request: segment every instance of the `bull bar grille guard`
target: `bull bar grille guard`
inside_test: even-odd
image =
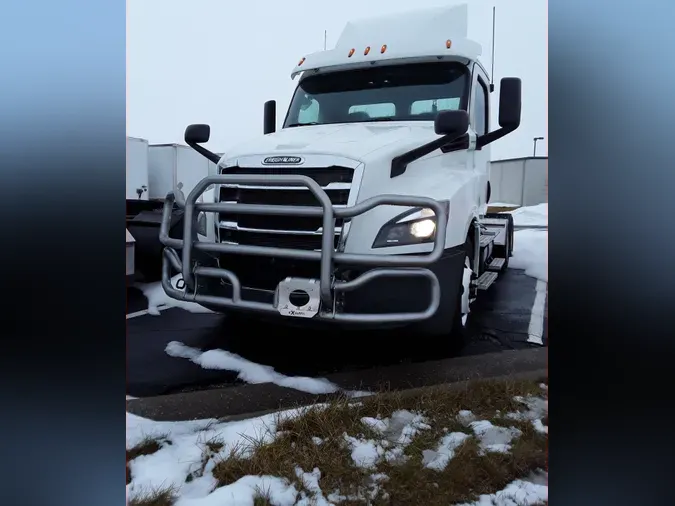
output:
[[[440,303],[440,284],[435,274],[425,267],[441,259],[444,249],[448,211],[443,204],[431,198],[394,195],[378,195],[350,207],[333,208],[329,196],[312,178],[302,175],[233,175],[223,174],[206,177],[196,185],[183,202],[177,201],[174,192],[168,194],[164,204],[159,240],[164,246],[162,262],[162,286],[167,295],[177,300],[270,313],[279,313],[278,298],[280,283],[273,303],[244,300],[241,296],[241,283],[234,272],[218,267],[201,266],[193,262],[193,249],[206,252],[275,257],[320,261],[320,277],[318,281],[318,295],[321,311],[318,306],[308,313],[314,318],[359,323],[410,322],[428,319],[436,313]],[[436,214],[436,230],[432,252],[421,255],[387,255],[351,254],[334,251],[335,218],[351,219],[381,205],[388,205],[431,208]],[[253,214],[284,216],[322,217],[322,251],[313,251],[262,246],[229,244],[201,241],[197,237],[197,218],[201,212]],[[426,310],[418,312],[379,313],[375,314],[337,312],[333,304],[336,294],[352,291],[379,277],[402,278],[417,277],[426,278],[430,284],[430,300]],[[211,185],[232,184],[274,186],[305,186],[319,202],[320,207],[196,202]],[[227,279],[232,287],[232,296],[228,297],[197,293],[197,276]],[[349,281],[333,280],[334,264],[348,264],[352,266],[370,266],[374,268]],[[174,203],[185,209],[183,239],[169,238],[169,230]],[[175,288],[171,282],[171,268],[180,273],[185,283],[184,289]],[[295,280],[302,281],[316,285],[316,280]],[[302,310],[294,316],[303,315]]]

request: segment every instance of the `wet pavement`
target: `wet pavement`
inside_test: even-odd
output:
[[[191,313],[180,309],[173,308],[162,311],[159,316],[142,315],[127,319],[127,394],[136,397],[170,394],[182,391],[241,385],[234,372],[204,369],[186,359],[169,357],[164,350],[169,341],[178,341],[192,347],[203,349],[224,349],[257,363],[271,366],[285,375],[335,376],[340,386],[353,388],[367,377],[379,377],[378,381],[399,383],[405,379],[406,384],[418,386],[440,381],[438,376],[428,376],[429,367],[438,360],[451,357],[435,356],[417,356],[413,361],[411,351],[420,338],[402,332],[309,332],[258,323],[241,323],[216,314]],[[466,357],[510,350],[522,350],[542,347],[528,342],[537,280],[524,275],[523,271],[510,269],[472,305],[468,343],[460,355]],[[140,292],[132,289],[128,291],[128,314],[146,309],[145,299]],[[548,308],[545,304],[543,344],[547,344],[546,328]],[[387,371],[384,377],[377,371]]]

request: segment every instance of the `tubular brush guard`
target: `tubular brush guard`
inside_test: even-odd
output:
[[[159,240],[163,243],[162,287],[170,298],[231,308],[236,308],[291,316],[350,322],[410,322],[428,319],[436,313],[440,302],[440,284],[435,274],[425,267],[438,261],[443,254],[448,216],[445,206],[431,198],[394,195],[375,196],[354,206],[345,208],[333,208],[329,197],[313,179],[300,175],[212,175],[199,182],[183,202],[177,201],[173,193],[168,194],[164,204]],[[392,205],[429,208],[435,212],[437,224],[432,253],[420,255],[379,255],[342,253],[334,251],[333,236],[336,218],[350,219],[381,205]],[[322,217],[322,251],[315,251],[198,241],[197,236],[197,218],[200,212],[222,212],[282,216]],[[274,304],[243,300],[241,296],[241,283],[235,273],[222,268],[199,266],[192,260],[193,250],[216,253],[225,253],[320,261],[320,280],[289,278],[279,284]],[[425,311],[375,314],[341,313],[334,311],[333,302],[336,294],[357,289],[379,277],[425,277],[430,283],[430,303]],[[306,186],[319,202],[320,207],[265,205],[221,203],[198,203],[197,199],[212,185],[233,184],[279,186]],[[195,280],[197,276],[225,279],[232,285],[232,297],[226,297],[197,293]],[[335,263],[374,267],[353,280],[346,282],[335,280],[332,274]],[[174,202],[184,209],[184,230],[183,239],[170,238],[168,234]],[[299,289],[309,295],[309,302],[298,308],[288,301],[288,293]],[[171,269],[180,273],[185,283],[184,291],[171,285]]]

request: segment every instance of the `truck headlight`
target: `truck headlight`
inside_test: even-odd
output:
[[[434,241],[436,234],[436,215],[432,209],[424,208],[417,208],[398,216],[393,220],[384,225],[378,233],[373,243],[373,248],[377,248],[428,243]]]

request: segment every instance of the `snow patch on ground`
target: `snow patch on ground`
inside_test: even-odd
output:
[[[529,396],[527,397],[517,396],[513,399],[527,406],[528,410],[515,412],[506,414],[506,417],[512,419],[522,421],[530,421],[535,429],[539,432],[544,434],[548,434],[548,427],[543,424],[542,419],[548,414],[548,400],[539,397]]]
[[[300,494],[300,499],[295,504],[295,506],[332,506],[330,502],[325,498],[319,484],[321,473],[318,468],[314,468],[312,472],[304,472],[302,468],[296,466],[295,473],[296,475],[303,485],[306,490],[310,493],[309,495],[303,490]]]
[[[471,411],[467,410],[460,410],[457,416],[456,417],[457,421],[466,426],[467,426],[472,422],[476,421],[476,417],[475,416]]]
[[[439,471],[443,470],[454,456],[457,449],[463,444],[466,439],[470,437],[468,434],[461,432],[452,432],[443,437],[435,451],[431,450],[423,450],[423,465],[428,468]]]
[[[205,351],[191,347],[176,341],[171,341],[165,348],[166,353],[170,356],[178,358],[185,358],[206,369],[228,370],[238,373],[238,379],[250,384],[273,383],[280,386],[294,389],[314,394],[325,394],[337,392],[341,390],[338,386],[323,378],[299,377],[289,377],[275,371],[273,367],[254,363],[240,356],[224,350],[216,349]],[[361,391],[355,394],[366,394]]]
[[[328,495],[328,500],[332,503],[340,503],[346,501],[361,502],[365,502],[369,504],[373,500],[380,494],[381,486],[382,482],[389,480],[389,477],[383,473],[376,473],[369,476],[367,485],[364,490],[360,490],[358,494],[348,495],[341,495],[337,490]],[[388,499],[388,495],[386,492],[381,495],[384,500]]]
[[[132,481],[127,487],[127,497],[132,499],[151,491],[172,487],[178,496],[175,506],[207,506],[252,505],[256,496],[267,496],[272,504],[283,506],[327,506],[346,501],[372,502],[378,497],[388,500],[382,485],[389,479],[386,474],[374,473],[356,494],[347,496],[336,490],[325,496],[320,486],[321,471],[318,467],[309,472],[297,466],[294,473],[304,486],[297,488],[286,480],[275,476],[246,476],[231,484],[218,488],[213,472],[217,462],[228,457],[234,449],[245,458],[251,441],[271,442],[282,433],[276,430],[278,422],[302,416],[309,409],[321,409],[325,404],[287,410],[241,421],[223,422],[214,419],[174,422],[159,422],[126,413],[127,432],[126,445],[128,450],[147,438],[159,439],[160,449],[153,454],[138,457],[129,463]],[[383,461],[398,463],[405,461],[403,451],[420,431],[431,428],[422,414],[399,409],[388,418],[364,417],[360,421],[377,435],[370,440],[344,434],[344,439],[351,449],[355,465],[370,470]],[[476,502],[460,506],[530,506],[547,500],[547,473],[539,472],[523,479],[514,481],[501,491],[480,497]],[[496,427],[486,420],[476,421],[472,412],[463,410],[456,417],[473,430],[484,451],[509,452],[511,440],[521,434],[516,428]],[[423,465],[429,469],[442,470],[454,456],[454,452],[471,436],[461,432],[446,433],[435,449],[423,451]],[[529,410],[518,419],[537,421],[547,407],[547,401],[534,397],[514,397],[516,401],[523,403]],[[324,441],[314,436],[313,442],[319,446]],[[213,448],[209,442],[218,442],[222,449]]]
[[[346,432],[343,436],[351,451],[351,455],[355,466],[365,469],[372,469],[383,459],[389,462],[399,463],[405,460],[404,450],[411,443],[413,438],[419,431],[431,429],[422,415],[405,410],[400,410],[392,413],[391,417],[383,419],[363,418],[361,421],[377,433],[383,437],[378,440],[349,436]]]
[[[262,494],[266,495],[275,506],[293,506],[300,503],[296,502],[298,492],[295,487],[287,482],[287,480],[272,476],[249,476],[241,478],[235,482],[214,490],[206,496],[198,497],[181,497],[174,506],[202,506],[253,505],[255,497]]]
[[[212,313],[214,312],[194,302],[181,301],[170,298],[165,292],[160,282],[144,284],[140,283],[135,286],[142,291],[148,302],[148,314],[156,316],[160,314],[160,308],[171,307],[177,307],[195,313]],[[174,288],[178,289],[177,284],[179,279],[182,279],[182,275],[178,274],[171,279],[171,283]]]
[[[503,490],[493,494],[485,495],[481,495],[477,501],[470,503],[465,503],[457,506],[532,506],[543,502],[548,501],[548,489],[547,485],[538,484],[523,480],[516,480],[508,485]]]
[[[542,281],[547,282],[548,278],[548,233],[546,230],[527,229],[514,232],[513,255],[509,261],[509,268],[523,269],[526,275],[530,276]]]
[[[544,282],[548,281],[548,230],[527,229],[514,231],[513,255],[509,262],[509,268],[523,269],[526,275],[533,277]],[[515,226],[548,226],[548,203],[543,203],[535,206],[523,207],[510,212],[513,217]]]
[[[514,225],[517,226],[548,226],[548,203],[543,203],[538,205],[521,207],[507,213],[513,215]]]
[[[291,493],[287,484],[274,477],[245,477],[237,482],[212,492],[217,485],[212,472],[218,459],[225,458],[235,449],[245,455],[250,441],[271,442],[276,436],[276,422],[302,415],[303,409],[294,409],[236,422],[220,422],[214,419],[174,422],[159,422],[126,413],[126,448],[132,448],[147,438],[159,439],[161,448],[153,454],[140,456],[129,462],[132,480],[127,487],[127,496],[131,499],[151,491],[173,487],[180,499],[176,506],[209,506],[223,503],[223,499],[240,498],[238,504],[252,499],[257,486],[262,486],[263,491],[269,489],[280,498],[275,504],[294,504],[296,492]],[[208,453],[208,442],[217,442],[223,446],[217,453]],[[194,479],[185,482],[190,474]],[[292,496],[293,501],[285,501]]]
[[[485,419],[480,421],[472,422],[470,425],[480,442],[480,447],[483,454],[487,452],[504,453],[508,453],[511,448],[511,442],[514,438],[519,437],[522,433],[519,429],[512,427],[508,428],[496,426]]]

